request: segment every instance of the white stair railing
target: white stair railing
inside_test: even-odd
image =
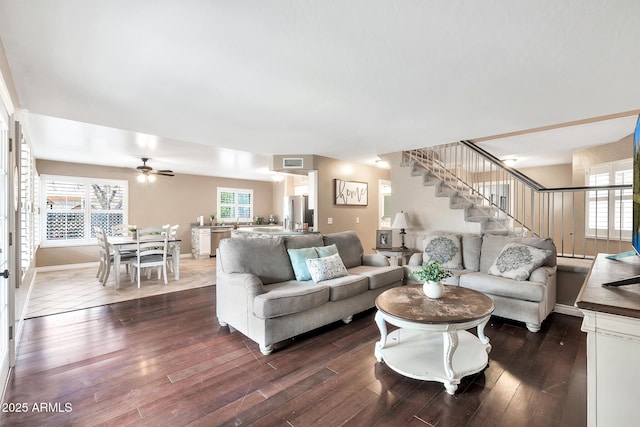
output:
[[[515,234],[553,238],[560,256],[580,258],[592,258],[598,253],[616,253],[631,250],[630,231],[622,230],[629,227],[629,218],[622,218],[623,211],[617,207],[629,202],[632,190],[632,184],[586,187],[546,188],[468,141],[454,143],[403,152],[403,164],[411,164],[417,171],[424,170],[426,180],[431,179],[439,180],[458,191],[458,195],[473,204],[487,215],[501,221]]]

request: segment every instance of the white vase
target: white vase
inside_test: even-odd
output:
[[[444,294],[444,285],[439,280],[438,282],[432,281],[428,281],[423,284],[423,290],[425,294],[428,298],[435,299],[441,298]]]

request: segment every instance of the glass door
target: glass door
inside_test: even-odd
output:
[[[11,361],[10,348],[11,338],[9,332],[10,319],[9,310],[10,282],[8,275],[9,271],[9,228],[10,224],[9,217],[13,203],[10,199],[9,148],[9,130],[6,115],[0,113],[0,386],[4,387],[9,370]],[[4,114],[4,110],[0,108],[0,112]]]

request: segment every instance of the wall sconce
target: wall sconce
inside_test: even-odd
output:
[[[393,229],[400,229],[401,242],[401,246],[400,248],[404,250],[409,249],[405,245],[405,236],[406,234],[405,229],[409,227],[408,214],[402,211],[396,214],[394,221],[391,227]]]

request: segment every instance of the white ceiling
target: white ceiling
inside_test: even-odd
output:
[[[152,158],[151,166],[176,172],[264,179],[271,154],[314,154],[354,161],[373,161],[378,154],[506,133],[640,109],[640,2],[634,0],[513,1],[359,0],[233,0],[104,0],[96,3],[83,0],[0,0],[0,34],[19,99],[18,107],[26,110],[28,132],[37,158],[135,167],[143,155]],[[527,135],[492,141],[498,151],[530,157],[530,164],[535,163],[531,147],[548,159],[550,152],[566,159],[567,150],[614,141],[633,132],[635,118],[616,120],[599,131],[596,125],[578,126],[535,139]]]

